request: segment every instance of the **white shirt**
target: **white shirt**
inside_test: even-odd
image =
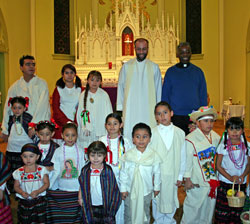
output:
[[[102,169],[93,169],[91,168],[90,186],[91,194],[92,205],[97,206],[103,205],[102,190],[101,188],[100,175],[102,171]],[[99,172],[94,172],[97,171]]]
[[[27,112],[33,116],[31,123],[37,123],[42,120],[49,120],[50,118],[49,92],[48,89],[47,83],[42,79],[36,76],[35,76],[28,82],[26,82],[23,77],[22,77],[13,84],[9,89],[4,108],[4,112],[2,126],[2,133],[8,135],[8,122],[9,116],[13,114],[9,105],[8,107],[8,102],[10,97],[14,97],[19,96],[28,97],[29,99],[29,105],[28,110]]]
[[[139,169],[143,182],[144,196],[148,195],[148,194],[152,193],[153,189],[155,191],[159,191],[160,189],[161,180],[160,175],[160,160],[153,165],[145,166],[147,165],[139,165]],[[122,163],[122,167],[120,173],[120,180],[121,184],[120,191],[123,192],[129,192],[131,191],[131,187],[134,176],[134,172],[137,165],[135,162],[124,160],[126,161]],[[142,153],[138,150],[135,148],[129,150],[129,153],[133,153],[135,158],[139,161],[144,153],[148,150],[152,150],[147,147],[145,151]],[[154,182],[153,179],[153,175],[154,177]],[[131,151],[133,150],[134,152]]]
[[[169,150],[172,144],[173,140],[174,132],[174,128],[173,123],[169,124],[171,125],[165,126],[161,124],[157,126],[158,128],[158,130],[165,145],[167,150]],[[185,173],[186,165],[186,147],[185,140],[184,142],[181,149],[181,155],[180,170],[178,178],[178,180],[182,181],[184,173]]]
[[[69,88],[65,86],[63,89],[59,87],[57,87],[58,92],[60,96],[60,109],[66,116],[68,118],[71,120],[74,120],[77,106],[78,106],[79,97],[81,93],[81,87],[75,88],[75,85],[73,88]]]
[[[51,144],[43,144],[39,143],[38,145],[39,149],[42,154],[41,162],[42,161],[46,158],[46,157],[49,151],[50,145]]]
[[[245,154],[245,156],[241,158],[243,159],[237,164],[240,164],[244,161],[242,168],[238,169],[234,166],[234,164],[230,158],[229,159],[229,154],[227,149],[228,148],[224,149],[224,140],[223,138],[217,149],[217,153],[223,155],[221,166],[229,175],[234,176],[241,176],[243,173],[245,169],[248,162],[248,156],[250,156],[250,151],[248,148],[248,155]],[[219,180],[224,182],[227,183],[231,184],[234,183],[230,181],[226,178],[220,173],[219,174]],[[240,156],[241,152],[241,150],[237,149],[235,150],[233,150],[232,153],[234,156],[234,158],[238,158]],[[247,175],[244,180],[244,183],[246,183],[247,177]],[[243,143],[244,145],[244,140]],[[242,139],[243,141],[243,138]]]
[[[81,172],[82,167],[85,165],[84,154],[84,150],[79,147],[76,144],[70,147],[71,146],[65,146],[64,144],[58,148],[55,152],[51,161],[54,165],[54,171],[51,178],[51,188],[55,191],[54,186],[58,186],[59,190],[68,191],[78,191],[79,189],[79,185],[78,178]]]
[[[43,178],[46,173],[48,176],[49,171],[43,166],[39,165],[37,165],[37,170],[34,172],[32,172],[28,173],[24,171],[24,167],[21,167],[13,172],[13,176],[14,180],[18,180],[20,184],[20,188],[25,192],[29,194],[31,194],[34,190],[38,190],[40,188],[44,185]],[[44,196],[46,195],[46,191],[44,191],[37,196]],[[22,199],[24,199],[20,194],[16,193],[16,196]],[[27,199],[32,199],[31,197]]]
[[[12,127],[11,128],[8,140],[7,151],[10,152],[21,153],[21,149],[23,145],[30,143],[33,143],[32,139],[29,138],[29,137],[23,128],[21,124],[21,123],[17,122],[19,123],[13,123]],[[16,124],[16,128],[15,126]]]

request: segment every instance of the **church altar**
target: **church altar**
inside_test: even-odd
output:
[[[79,20],[78,26],[75,29],[75,66],[77,70],[77,73],[83,81],[83,85],[85,85],[88,73],[92,70],[97,70],[101,72],[103,79],[103,86],[116,87],[118,81],[120,69],[125,62],[135,57],[133,41],[140,37],[146,38],[149,42],[148,58],[159,65],[163,77],[167,68],[168,68],[176,63],[176,47],[179,42],[179,33],[178,25],[175,25],[175,19],[173,16],[171,24],[168,14],[166,20],[166,25],[164,15],[162,12],[162,20],[156,22],[156,26],[152,27],[149,20],[145,20],[143,13],[140,12],[139,0],[132,1],[126,0],[116,1],[115,3],[115,10],[110,12],[110,16],[103,27],[99,27],[97,23],[93,24],[93,19],[91,13],[87,27],[87,23],[86,16],[84,21]]]

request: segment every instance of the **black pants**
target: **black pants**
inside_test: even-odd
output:
[[[175,126],[176,126],[182,129],[185,133],[187,136],[190,133],[189,130],[188,126],[193,122],[190,121],[190,117],[185,115],[173,115],[172,119],[171,120]]]

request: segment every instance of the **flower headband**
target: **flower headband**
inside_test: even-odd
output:
[[[41,121],[36,124],[37,123],[32,123],[31,121],[28,125],[29,127],[37,129],[37,126],[41,124],[48,124],[52,126],[56,129],[60,127],[58,126],[53,118],[52,117],[50,121],[48,120]]]
[[[29,98],[27,97],[18,96],[14,97],[10,97],[8,101],[8,106],[12,105],[11,104],[11,101],[14,99],[19,99],[17,98],[22,99],[25,101],[25,107],[28,111],[29,102]]]

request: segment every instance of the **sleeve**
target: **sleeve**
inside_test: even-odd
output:
[[[37,123],[42,120],[49,120],[51,115],[50,112],[49,96],[49,92],[47,84],[44,80],[40,80],[39,87],[40,96],[39,98],[36,106],[36,110],[34,111],[33,118],[31,122],[33,123]]]
[[[186,140],[186,167],[184,177],[189,178],[191,177],[193,166],[193,161],[194,151],[194,147],[192,143],[190,141]]]
[[[2,127],[2,133],[6,135],[8,135],[8,123],[9,117],[12,113],[11,108],[12,107],[8,106],[8,102],[10,97],[14,97],[16,96],[15,85],[14,83],[9,89],[8,92],[5,103],[3,111],[3,117],[2,124],[1,129]]]
[[[181,157],[180,166],[180,170],[178,178],[179,181],[182,181],[186,168],[186,143],[184,140],[184,143],[181,149]]]
[[[169,70],[167,70],[165,74],[163,85],[162,90],[162,95],[161,100],[167,102],[171,105],[170,98],[171,91],[171,87],[169,77]]]
[[[68,122],[72,120],[68,119],[66,115],[61,111],[60,106],[60,97],[57,87],[56,87],[53,93],[52,98],[52,105],[53,113],[53,117],[55,121],[58,125],[62,126]]]
[[[128,191],[127,187],[128,181],[128,175],[129,175],[127,171],[129,170],[126,168],[127,162],[123,161],[121,161],[120,179],[120,191],[122,192],[126,192]]]
[[[125,69],[125,65],[123,65],[120,71],[119,76],[117,91],[117,111],[122,111],[123,109],[124,95],[125,81],[126,77],[124,76],[126,76]]]
[[[158,162],[157,164],[153,166],[154,182],[154,191],[160,191],[161,179],[160,165]]]
[[[53,169],[52,174],[50,178],[50,186],[49,188],[51,189],[55,183],[60,174],[60,162],[59,155],[61,152],[61,150],[57,150],[60,148],[58,148],[55,152],[53,156],[51,162],[55,165],[53,166],[54,170]]]
[[[207,106],[207,87],[205,77],[203,72],[201,70],[201,78],[199,90],[200,92],[200,106]]]
[[[106,116],[110,114],[111,113],[113,113],[113,110],[110,98],[107,92],[104,93],[106,93],[105,96],[106,94],[105,100],[106,98],[106,104],[105,102],[106,108],[105,106],[106,110],[106,114],[105,119],[106,117]]]
[[[14,180],[18,180],[19,182],[19,173],[18,169],[16,170],[12,173],[12,175]]]
[[[81,113],[83,109],[83,100],[85,91],[83,91],[80,96],[79,99],[79,100],[76,116],[76,120],[78,127],[78,135],[80,134],[80,130],[82,127],[82,122]]]
[[[226,155],[227,153],[227,152],[224,148],[224,144],[222,143],[220,143],[217,148],[216,150],[217,154]]]
[[[154,77],[155,88],[156,94],[156,101],[157,103],[161,101],[162,91],[162,79],[160,70],[158,65],[156,65],[156,69]]]

